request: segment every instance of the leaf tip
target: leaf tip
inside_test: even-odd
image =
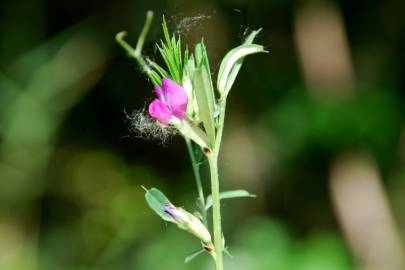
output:
[[[150,191],[145,187],[146,186],[141,185],[141,188],[146,192]]]

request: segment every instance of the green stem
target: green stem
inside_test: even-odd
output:
[[[116,36],[116,41],[127,51],[128,55],[136,60],[144,72],[149,76],[152,81],[154,85],[160,85],[160,78],[158,74],[152,69],[150,67],[147,62],[142,55],[142,49],[145,42],[146,37],[150,29],[153,18],[153,11],[148,11],[146,15],[146,20],[140,35],[137,42],[135,50],[128,42],[127,43],[124,39],[128,33],[125,31],[119,32]]]
[[[210,168],[211,178],[211,188],[213,204],[213,225],[214,241],[214,245],[216,256],[216,261],[215,259],[216,266],[216,270],[223,270],[223,254],[222,233],[221,224],[220,201],[219,185],[218,166],[218,156],[217,152],[213,152],[208,155],[208,159]]]
[[[127,43],[124,39],[126,37],[127,33],[126,31],[119,32],[116,36],[116,40],[127,52],[130,56],[141,62],[146,63],[141,54],[143,46],[145,42],[146,37],[149,30],[150,29],[153,18],[153,13],[152,11],[148,11],[146,15],[146,18],[145,23],[142,30],[137,42],[136,49],[134,49],[131,45]]]
[[[190,139],[186,138],[185,139],[186,143],[191,162],[192,163],[193,171],[199,198],[199,204],[200,212],[202,216],[204,224],[207,225],[207,221],[205,205],[205,199],[202,184],[199,168],[199,165],[195,155],[194,148]]]
[[[151,24],[153,20],[153,13],[152,11],[148,11],[146,15],[146,20],[144,26],[138,39],[135,51],[135,55],[141,56],[142,49],[148,32],[151,26]]]
[[[226,98],[220,100],[220,112],[217,129],[216,136],[213,148],[211,152],[207,155],[209,163],[211,176],[211,189],[213,204],[213,224],[214,240],[214,244],[216,255],[216,270],[223,270],[223,235],[221,225],[220,197],[219,181],[218,164],[218,157],[221,144],[222,136],[224,125],[226,102]]]

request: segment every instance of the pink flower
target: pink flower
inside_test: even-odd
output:
[[[154,91],[158,97],[152,101],[149,106],[149,114],[160,122],[164,123],[168,123],[175,118],[180,119],[184,119],[187,109],[188,97],[186,93],[182,87],[172,80],[167,78],[163,78],[162,83],[162,87],[157,86]]]

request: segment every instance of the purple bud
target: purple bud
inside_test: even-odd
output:
[[[184,223],[188,221],[188,217],[184,210],[177,208],[170,204],[165,204],[164,207],[164,212],[165,212],[170,215],[173,219],[180,223]]]
[[[168,203],[163,206],[164,212],[171,216],[177,223],[177,224],[182,226],[182,228],[188,231],[193,234],[200,239],[205,243],[211,243],[211,236],[206,228],[198,218],[191,214],[181,208],[177,208],[171,204]]]

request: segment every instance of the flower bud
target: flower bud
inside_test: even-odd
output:
[[[170,204],[165,204],[164,211],[172,217],[181,228],[186,230],[198,238],[205,243],[211,243],[211,236],[206,228],[198,218],[181,208],[178,208]]]
[[[184,224],[188,221],[189,218],[186,211],[180,208],[177,208],[170,204],[165,204],[164,207],[164,211],[168,214],[178,223],[183,225]]]

